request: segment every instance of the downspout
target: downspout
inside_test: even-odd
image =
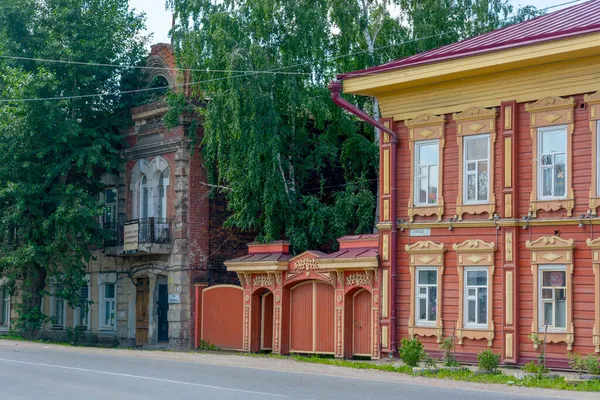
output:
[[[390,321],[390,349],[395,353],[396,333],[396,288],[397,284],[396,280],[397,276],[396,270],[397,262],[396,250],[397,244],[397,225],[396,214],[397,184],[396,173],[398,136],[395,132],[354,105],[341,97],[342,83],[338,81],[332,81],[328,86],[332,99],[335,104],[373,126],[387,133],[391,136],[391,155],[390,159],[392,167],[390,173],[391,186],[390,213],[391,224],[390,265],[391,282],[390,287],[390,308],[391,312]]]

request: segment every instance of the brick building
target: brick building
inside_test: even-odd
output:
[[[417,336],[425,343],[426,350],[435,354],[443,337],[456,335],[458,360],[475,361],[476,353],[489,347],[501,355],[504,363],[524,364],[540,354],[534,338],[547,338],[548,365],[565,367],[567,352],[600,353],[600,248],[598,210],[600,194],[600,82],[597,78],[600,68],[600,1],[593,0],[509,27],[380,66],[341,75],[330,85],[333,101],[381,129],[380,163],[381,209],[379,248],[383,278],[382,301],[389,303],[389,313],[381,313],[382,352],[395,351],[402,337]],[[340,92],[377,97],[383,117],[379,123],[340,97]]]
[[[68,328],[78,327],[104,341],[112,341],[131,346],[155,345],[160,343],[179,348],[189,347],[194,333],[194,284],[200,282],[209,284],[237,282],[236,274],[226,272],[223,260],[242,254],[250,237],[225,230],[222,225],[227,216],[225,199],[221,195],[210,196],[200,148],[193,149],[186,132],[192,120],[186,116],[176,128],[168,128],[162,120],[169,107],[160,99],[131,110],[133,125],[122,133],[128,145],[122,154],[124,162],[123,173],[118,176],[103,176],[105,210],[102,223],[111,234],[103,249],[96,251],[96,259],[88,264],[87,285],[80,290],[91,302],[88,312],[70,309],[63,300],[48,295],[43,302],[43,310],[55,320],[44,327],[46,337],[64,337]],[[167,44],[153,45],[146,65],[157,68],[148,70],[144,77],[148,87],[177,86],[177,90],[188,90],[183,84],[190,78],[176,71],[172,47]],[[203,134],[202,125],[198,120],[198,138]]]

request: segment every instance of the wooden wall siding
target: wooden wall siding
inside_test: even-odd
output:
[[[596,78],[600,62],[600,55],[547,64],[540,66],[516,69],[500,73],[462,79],[393,91],[378,96],[382,117],[393,117],[396,121],[412,118],[421,113],[446,114],[462,111],[472,106],[487,107],[498,107],[503,100],[513,99],[520,103],[535,101],[546,96],[569,96],[576,93],[588,93],[600,90],[600,83]]]
[[[265,349],[270,350],[273,346],[273,316],[274,318],[273,310],[274,312],[273,304],[274,296],[272,292],[268,292],[262,297],[261,320],[261,349]]]
[[[366,290],[360,290],[354,294],[352,308],[353,306],[353,348],[352,355],[371,356],[372,351],[371,346],[371,319],[372,314],[371,299],[371,294]]]
[[[226,285],[216,285],[204,289],[202,293],[202,310],[201,339],[209,342],[223,349],[228,349],[239,350],[243,348],[243,313],[244,307],[243,294],[243,290],[240,286]]]
[[[316,314],[315,323],[316,321],[315,332],[315,352],[320,353],[334,353],[335,321],[335,290],[330,284],[324,283],[315,283]]]
[[[290,327],[291,346],[289,351],[313,353],[313,282],[307,282],[299,285],[291,289],[290,294],[291,298]]]

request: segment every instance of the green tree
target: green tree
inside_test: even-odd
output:
[[[0,99],[15,99],[0,103],[0,277],[5,279],[13,293],[20,296],[17,328],[33,337],[47,318],[40,310],[41,299],[51,284],[57,296],[66,300],[71,307],[82,305],[79,294],[87,263],[92,257],[92,247],[102,243],[103,233],[99,222],[102,208],[97,195],[102,189],[100,177],[104,173],[117,171],[120,164],[118,151],[121,146],[119,130],[127,121],[125,112],[135,100],[129,96],[120,96],[118,91],[134,87],[137,81],[136,74],[131,68],[112,68],[88,65],[54,63],[0,58]],[[138,33],[144,26],[144,17],[131,12],[127,0],[4,0],[0,9],[0,55],[122,65],[138,65],[144,54],[145,39]],[[34,100],[39,98],[82,96],[70,99],[39,101]]]
[[[192,81],[202,82],[194,86],[193,95],[207,101],[199,108],[180,95],[170,97],[170,119],[174,122],[182,112],[196,111],[203,115],[205,123],[201,145],[211,184],[224,188],[232,214],[226,224],[241,229],[259,232],[258,239],[264,241],[289,237],[295,252],[311,247],[322,248],[330,246],[336,237],[345,234],[372,232],[375,219],[378,154],[375,131],[333,105],[325,88],[335,73],[365,68],[496,28],[512,10],[506,0],[445,2],[441,9],[439,1],[416,2],[400,0],[168,0],[167,5],[173,10],[178,23],[172,33],[180,67],[202,70],[227,70],[231,73],[193,72]],[[448,29],[457,33],[442,41],[408,41],[424,35],[440,34]],[[352,98],[358,106],[378,116],[377,102],[362,98]],[[433,26],[425,18],[428,14],[435,15]],[[448,25],[447,19],[457,20]]]

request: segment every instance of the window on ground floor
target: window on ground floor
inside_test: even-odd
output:
[[[437,320],[438,296],[438,284],[437,269],[431,268],[417,267],[416,298],[416,318],[417,324],[424,325],[435,324]]]
[[[60,297],[61,287],[55,287],[51,299],[51,308],[50,312],[51,322],[51,329],[65,329],[65,305],[66,303],[64,299]]]
[[[8,329],[10,326],[10,295],[8,287],[0,287],[0,302],[1,300],[0,309],[0,329]]]
[[[562,331],[566,330],[567,318],[567,301],[566,278],[566,267],[550,266],[548,267],[541,267],[539,273],[539,285],[540,283],[539,293],[540,299],[539,322],[540,330],[543,331],[547,325],[549,331]]]
[[[465,327],[482,328],[487,328],[488,292],[488,271],[487,267],[483,268],[479,267],[465,267],[464,272],[464,297],[464,305]]]
[[[114,283],[104,283],[99,286],[100,292],[100,305],[99,309],[100,321],[100,329],[109,330],[114,330],[116,326],[116,319],[115,315],[116,303],[116,287]]]

